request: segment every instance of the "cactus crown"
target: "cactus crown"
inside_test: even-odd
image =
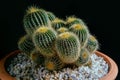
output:
[[[43,26],[44,27],[40,27],[40,28],[35,31],[37,32],[44,33],[48,31],[48,28]]]
[[[72,22],[77,19],[77,17],[76,19],[73,15],[72,17],[68,17],[67,20],[68,23]]]
[[[62,27],[57,30],[57,31],[61,33],[68,31],[68,29],[64,27]]]
[[[65,21],[58,18],[51,12],[45,10],[32,6],[27,9],[23,21],[26,33],[26,35],[19,40],[18,44],[18,48],[22,51],[30,56],[31,60],[33,60],[35,63],[43,65],[49,70],[55,70],[60,69],[64,67],[63,64],[68,64],[81,65],[81,63],[84,63],[88,61],[90,56],[89,53],[92,53],[98,49],[98,42],[95,37],[87,35],[91,35],[89,32],[87,27],[84,22],[80,19],[76,17],[72,16],[67,18],[67,20]]]
[[[83,25],[82,27],[81,24],[74,24],[76,25],[72,26],[73,29],[78,30],[84,29]]]
[[[70,32],[66,32],[61,34],[60,33],[59,38],[65,39],[70,37],[72,35],[68,33]]]
[[[95,41],[96,39],[94,36],[90,36],[90,40]]]
[[[53,21],[53,23],[57,23],[61,22],[64,23],[64,21],[58,18],[55,18]]]
[[[28,13],[26,14],[28,14],[36,12],[40,10],[39,8],[32,6],[31,7],[30,6],[26,12]]]

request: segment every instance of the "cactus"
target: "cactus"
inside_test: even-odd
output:
[[[44,56],[40,54],[40,52],[36,50],[33,50],[30,54],[30,59],[35,63],[38,65],[41,64],[39,65],[43,65],[45,60]]]
[[[50,26],[50,21],[47,14],[45,10],[34,7],[30,7],[27,11],[26,15],[25,15],[23,20],[24,26],[25,29],[28,34],[31,35],[35,30],[41,26]]]
[[[43,66],[47,69],[51,71],[62,69],[64,67],[74,67],[85,65],[83,66],[88,66],[90,67],[92,63],[90,59],[91,53],[94,53],[99,47],[99,45],[97,39],[89,33],[88,27],[86,25],[81,19],[73,16],[68,17],[65,21],[58,18],[51,12],[40,9],[36,7],[29,7],[25,15],[23,20],[24,26],[24,28],[27,34],[21,38],[18,42],[18,48],[26,54],[32,61],[38,65],[42,65]]]
[[[26,35],[21,38],[20,39],[18,42],[18,48],[22,51],[28,55],[26,56],[30,56],[30,54],[34,49],[35,47],[31,37],[28,35]]]
[[[87,42],[89,33],[87,28],[81,24],[76,24],[72,25],[69,29],[71,32],[75,33],[78,37],[82,48],[85,47],[85,46]]]
[[[58,29],[57,30],[58,34],[65,32],[69,31],[68,30],[66,27],[62,27]]]
[[[97,39],[92,35],[90,35],[88,39],[88,41],[86,46],[87,50],[91,53],[94,53],[99,47],[99,45]]]
[[[52,22],[51,24],[52,28],[56,30],[60,28],[60,27],[64,27],[65,25],[65,21],[61,20],[62,19],[55,18]]]
[[[59,70],[59,69],[63,68],[64,64],[63,62],[62,64],[62,62],[59,58],[58,56],[52,56],[54,57],[50,57],[45,60],[45,68],[51,71],[55,70]]]
[[[66,24],[68,28],[72,26],[74,24],[80,24],[85,25],[83,21],[80,19],[73,16],[69,17],[68,17],[66,21]]]
[[[47,12],[48,17],[51,22],[57,17],[51,12]]]
[[[79,66],[83,65],[89,61],[90,59],[90,55],[89,51],[86,50],[88,49],[81,49],[80,55],[79,59],[74,63],[78,66]]]
[[[65,63],[73,63],[74,62],[79,58],[80,46],[79,40],[76,36],[76,35],[70,32],[66,32],[59,34],[56,40],[56,43],[55,44],[57,53],[61,60]]]
[[[41,53],[43,55],[47,57],[53,56],[55,53],[54,48],[53,50],[54,46],[54,42],[56,38],[56,34],[51,28],[47,27],[39,27],[41,28],[37,29],[33,35],[33,41],[36,47]]]

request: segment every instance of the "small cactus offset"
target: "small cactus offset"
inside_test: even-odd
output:
[[[52,22],[51,24],[52,28],[56,30],[60,28],[61,27],[65,27],[65,21],[62,20],[58,18],[55,18]]]
[[[45,64],[44,64],[46,69],[51,70],[49,71],[58,70],[64,67],[64,63],[60,60],[58,56],[52,56],[54,57],[50,57],[45,60]]]
[[[88,49],[81,49],[80,55],[79,59],[74,63],[78,66],[80,66],[86,64],[90,59],[90,55],[89,51],[86,50]]]
[[[20,39],[18,42],[18,48],[26,54],[28,55],[26,56],[30,56],[30,54],[35,48],[34,44],[31,37],[28,35],[26,35],[21,38]]]
[[[55,54],[54,48],[54,44],[56,37],[56,35],[55,30],[54,32],[51,28],[45,27],[40,27],[40,28],[36,30],[36,31],[33,35],[33,41],[36,47],[41,53],[43,55],[47,57],[52,56]]]
[[[28,34],[31,35],[35,30],[41,26],[50,26],[50,20],[49,19],[46,11],[42,9],[40,9],[36,7],[30,7],[27,11],[26,15],[25,15],[23,20],[24,26],[25,29]]]
[[[94,53],[99,47],[99,45],[97,39],[92,35],[90,35],[88,39],[88,41],[86,46],[87,50],[91,53]]]
[[[76,61],[79,57],[80,55],[79,56],[80,49],[80,45],[78,37],[74,34],[70,32],[66,32],[59,34],[56,40],[55,47],[56,45],[56,50],[58,54],[58,55],[63,62],[66,63],[72,63]]]
[[[27,34],[21,38],[18,42],[18,48],[28,56],[35,64],[44,66],[47,69],[51,71],[58,70],[62,69],[62,68],[70,66],[71,67],[75,66],[76,67],[84,65],[85,66],[91,66],[92,63],[90,59],[91,53],[95,53],[95,51],[99,48],[99,44],[96,38],[89,33],[89,30],[85,23],[79,18],[72,16],[71,18],[71,16],[66,19],[66,21],[62,20],[57,17],[51,12],[40,9],[36,7],[30,7],[27,11],[27,12],[23,18],[24,28]]]
[[[48,17],[51,22],[57,17],[51,12],[47,12]]]
[[[75,33],[78,37],[82,48],[85,47],[85,46],[87,42],[89,33],[87,29],[84,25],[80,24],[76,24],[72,25],[69,29],[71,32]]]

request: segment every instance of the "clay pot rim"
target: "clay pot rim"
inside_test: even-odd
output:
[[[117,78],[118,71],[118,67],[114,60],[113,60],[109,57],[103,53],[99,51],[94,52],[99,56],[103,57],[105,61],[109,64],[109,70],[108,74],[107,74],[103,77],[99,79],[101,80],[115,80],[116,76]],[[4,64],[8,57],[9,58],[11,56],[12,56],[21,52],[20,50],[16,50],[12,52],[6,56],[2,59],[0,61],[0,80],[15,80],[15,78],[11,76],[9,76],[11,75],[7,73],[5,69]]]

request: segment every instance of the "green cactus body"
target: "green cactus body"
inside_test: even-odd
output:
[[[56,30],[60,28],[60,27],[64,27],[65,26],[65,22],[63,20],[56,18],[52,21],[51,25],[52,27],[52,28]]]
[[[60,58],[64,63],[69,63],[67,64],[75,62],[79,57],[80,53],[79,55],[80,49],[80,45],[79,40],[75,34],[69,32],[66,32],[59,34],[56,40],[56,43],[55,44],[57,53]]]
[[[93,53],[99,48],[99,44],[97,40],[94,36],[90,35],[88,39],[88,41],[86,46],[87,50],[91,53]]]
[[[28,35],[26,35],[22,37],[18,42],[18,48],[22,51],[28,55],[26,56],[30,56],[30,54],[34,49],[35,47],[33,41],[32,43],[32,38]]]
[[[54,43],[56,38],[56,34],[51,28],[47,27],[40,27],[40,28],[36,30],[33,36],[33,41],[36,47],[41,53],[43,55],[47,57],[53,56],[55,54],[54,47]]]
[[[71,32],[75,33],[78,37],[82,48],[85,47],[85,46],[87,42],[89,33],[87,28],[81,24],[76,24],[72,25],[69,29]]]
[[[80,56],[76,62],[74,63],[78,66],[81,66],[87,63],[90,59],[90,55],[89,51],[86,50],[88,49],[81,49]]]
[[[57,30],[58,34],[65,32],[69,31],[68,30],[66,27],[62,27],[58,29]]]
[[[50,57],[45,60],[45,68],[51,71],[55,70],[59,70],[59,69],[63,68],[64,64],[63,62],[62,64],[62,62],[59,58],[58,56],[52,56],[54,57]]]
[[[25,15],[23,20],[24,26],[25,29],[27,33],[31,35],[35,30],[41,26],[50,26],[50,20],[49,19],[46,11],[35,7],[30,7],[27,11],[26,15]]]
[[[44,56],[40,54],[40,52],[36,50],[33,50],[30,55],[30,59],[35,63],[38,65],[43,65],[45,60]]]
[[[48,17],[51,22],[57,17],[51,12],[47,12]]]
[[[80,24],[85,25],[83,21],[81,19],[71,16],[72,17],[68,17],[66,21],[66,24],[68,28],[72,26],[74,24]]]

